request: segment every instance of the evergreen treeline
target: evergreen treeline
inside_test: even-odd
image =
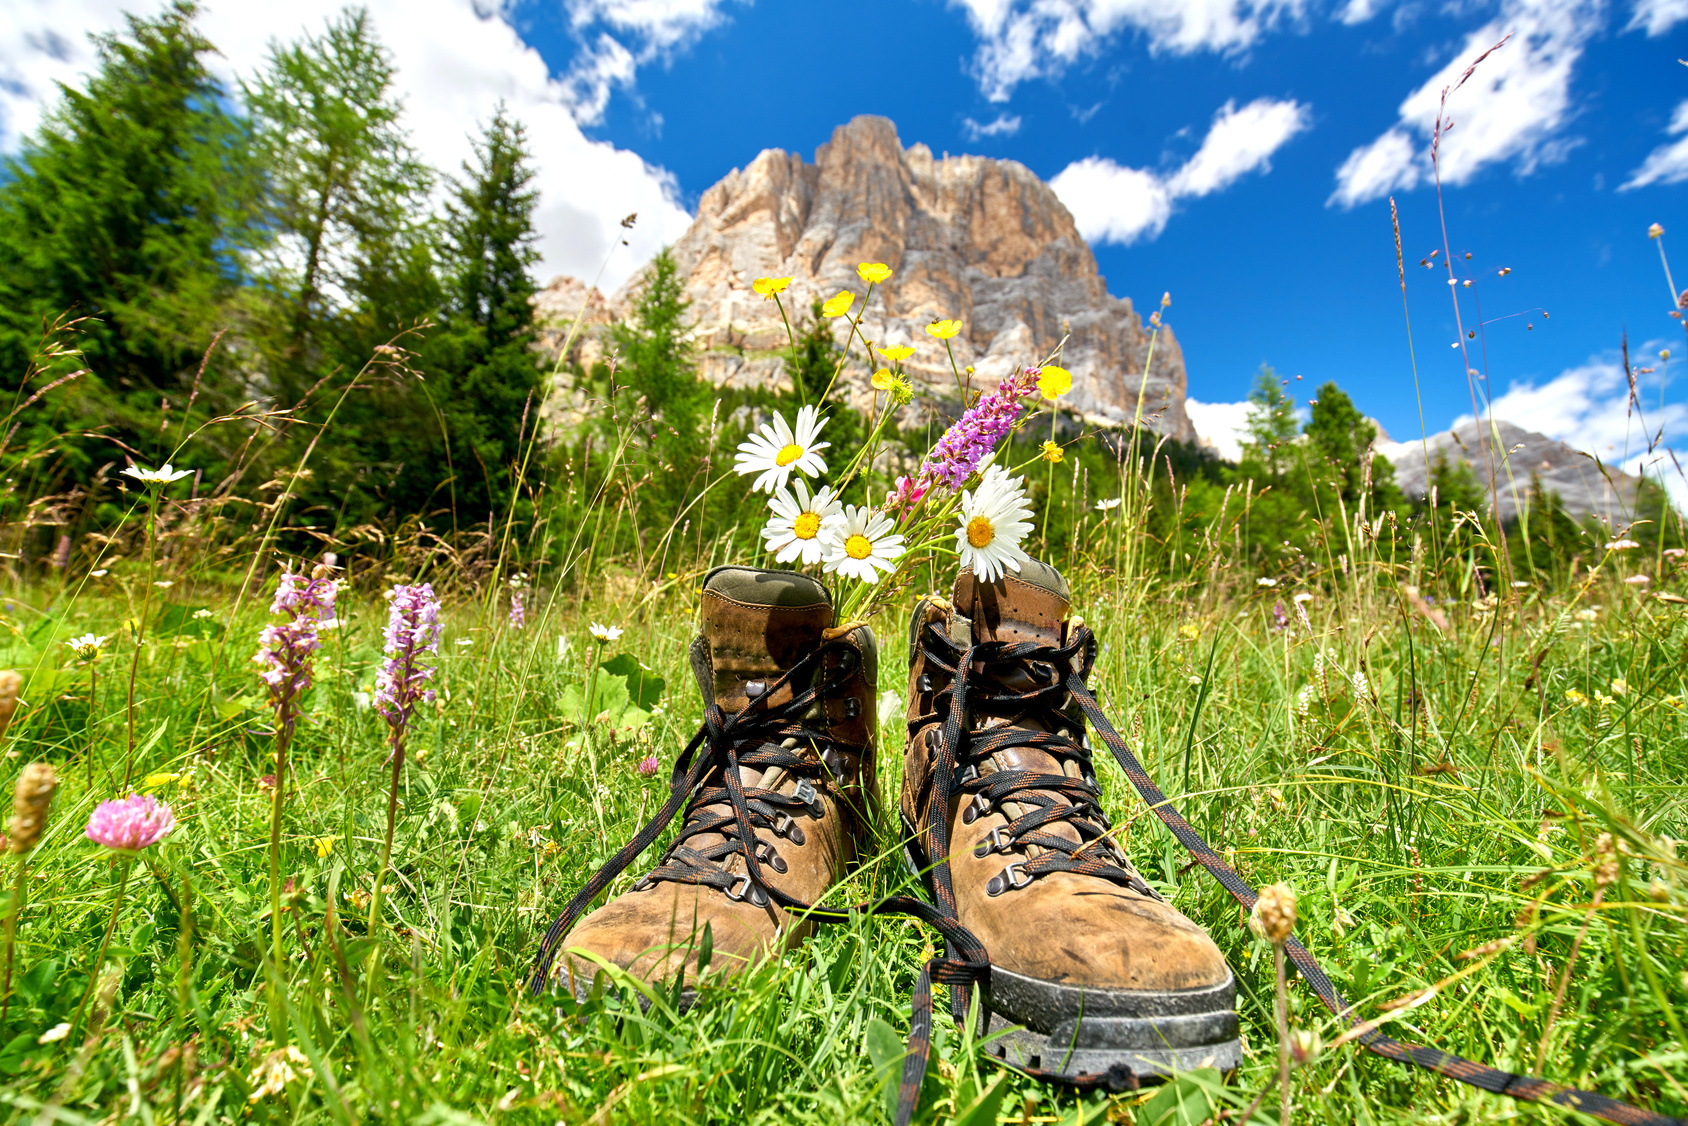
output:
[[[545,371],[535,348],[531,169],[523,127],[500,110],[484,126],[471,163],[442,178],[410,146],[388,59],[365,12],[349,8],[319,35],[276,47],[239,92],[222,88],[205,65],[215,48],[194,29],[195,6],[179,0],[155,19],[127,18],[127,33],[98,39],[99,66],[84,91],[65,87],[40,128],[0,170],[0,372],[14,429],[0,449],[17,498],[97,488],[125,459],[199,469],[203,488],[258,487],[288,473],[314,441],[307,476],[290,484],[306,521],[317,526],[392,525],[417,514],[443,526],[480,524],[509,510],[522,444],[533,435]],[[27,409],[16,408],[70,375]]]

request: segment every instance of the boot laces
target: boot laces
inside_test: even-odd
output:
[[[1082,687],[1094,664],[1095,644],[1088,630],[1079,630],[1066,645],[992,641],[959,647],[935,624],[927,624],[919,641],[928,667],[949,674],[950,683],[935,695],[935,707],[944,717],[938,744],[936,782],[946,793],[945,805],[961,801],[964,824],[998,811],[1010,819],[975,846],[976,857],[1000,853],[1011,857],[1001,872],[986,883],[987,895],[997,896],[1058,871],[1109,879],[1148,897],[1157,897],[1131,866],[1112,833],[1112,824],[1100,805],[1100,793],[1082,721],[1072,716],[1074,677]],[[1062,773],[1025,769],[983,769],[996,754],[1020,748],[1043,752],[1062,765]],[[1067,825],[1079,839],[1051,831]]]

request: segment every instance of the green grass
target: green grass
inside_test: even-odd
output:
[[[285,966],[268,966],[268,716],[250,660],[266,601],[167,562],[148,573],[139,553],[73,591],[38,583],[11,586],[0,604],[0,665],[26,672],[25,704],[4,741],[8,781],[29,760],[54,762],[63,777],[45,839],[30,859],[11,1007],[0,1041],[6,1121],[37,1121],[45,1103],[65,1122],[820,1122],[889,1120],[880,1061],[907,1034],[907,990],[934,936],[909,919],[841,924],[679,1013],[672,994],[653,990],[647,1011],[625,981],[585,1004],[528,1001],[520,989],[538,934],[578,887],[661,804],[674,752],[694,732],[701,707],[683,657],[696,621],[695,573],[659,594],[619,571],[531,598],[527,629],[517,632],[465,582],[448,593],[438,706],[419,726],[404,777],[386,923],[376,945],[362,922],[385,825],[384,727],[366,703],[379,655],[383,581],[353,580],[291,753],[282,871],[290,878]],[[1543,1075],[1671,1113],[1687,1113],[1688,875],[1671,838],[1688,838],[1684,783],[1688,773],[1688,608],[1643,595],[1618,560],[1567,592],[1525,591],[1494,609],[1449,602],[1445,634],[1401,593],[1411,569],[1308,579],[1305,629],[1284,586],[1264,589],[1237,569],[1199,587],[1131,584],[1088,566],[1074,568],[1075,606],[1105,645],[1092,683],[1100,700],[1189,819],[1255,885],[1285,881],[1300,895],[1299,935],[1367,1018],[1388,1001],[1469,971],[1384,1028],[1513,1071]],[[1112,763],[1101,764],[1106,804],[1145,878],[1211,931],[1240,976],[1244,1069],[1223,1089],[1196,1076],[1163,1095],[1082,1096],[1001,1073],[941,1014],[923,1114],[943,1118],[987,1100],[970,1121],[1152,1121],[1174,1103],[1239,1109],[1276,1081],[1271,950],[1241,927],[1238,908],[1144,811]],[[1564,1121],[1565,1112],[1510,1102],[1372,1057],[1350,1045],[1324,1052],[1293,1074],[1299,1122]],[[129,736],[123,699],[143,593],[155,579],[136,683],[134,780],[152,782],[181,818],[177,830],[134,869],[90,1009],[75,1037],[37,1043],[78,1011],[113,904],[115,862],[80,834],[93,804],[120,791]],[[666,682],[646,724],[582,725],[581,690],[592,661],[631,653]],[[913,890],[886,835],[877,858],[839,889],[840,899]],[[903,612],[876,620],[885,655],[879,688],[896,700],[904,686]],[[881,712],[880,784],[892,809],[901,770],[901,704]],[[283,1091],[250,1101],[254,1068],[287,1044],[307,1060]],[[95,694],[62,642],[86,631],[111,635]],[[1290,988],[1291,1025],[1333,1039],[1340,1029],[1302,985]],[[1620,876],[1591,911],[1599,834],[1619,842]],[[1585,927],[1559,1016],[1541,1053],[1555,988]],[[621,642],[599,651],[584,630],[589,618],[625,626]],[[655,778],[634,769],[651,752],[664,764]],[[1506,945],[1470,961],[1458,955],[1497,939]],[[1254,1120],[1275,1121],[1277,1096],[1269,1094]],[[624,890],[661,844],[615,885]],[[1292,628],[1273,628],[1274,601]]]

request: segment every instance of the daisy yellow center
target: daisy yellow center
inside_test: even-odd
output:
[[[793,522],[793,532],[796,537],[805,540],[815,539],[820,527],[820,518],[816,513],[806,511],[800,514]]]
[[[972,547],[981,549],[989,545],[995,539],[995,531],[992,522],[984,516],[978,516],[970,520],[966,528],[967,540]]]
[[[860,534],[855,534],[848,537],[845,544],[845,550],[851,558],[859,560],[867,558],[872,554],[873,544],[868,538]]]
[[[787,445],[780,450],[775,459],[775,464],[780,467],[784,467],[798,460],[803,454],[803,449],[798,445],[794,443]]]

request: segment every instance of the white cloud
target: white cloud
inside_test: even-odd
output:
[[[1688,0],[1636,0],[1631,21],[1624,30],[1644,29],[1649,37],[1657,37],[1666,33],[1678,23],[1688,20]]]
[[[1221,457],[1228,461],[1237,462],[1241,459],[1243,445],[1247,439],[1248,414],[1254,405],[1248,401],[1208,403],[1191,398],[1186,398],[1186,411],[1199,437],[1214,447]]]
[[[1655,148],[1642,164],[1618,190],[1624,191],[1657,183],[1672,184],[1688,180],[1688,100],[1683,100],[1676,108],[1666,132],[1672,135],[1683,134],[1677,141]]]
[[[1512,161],[1519,175],[1527,175],[1540,164],[1560,160],[1577,141],[1562,136],[1574,115],[1569,83],[1588,39],[1602,29],[1603,11],[1600,0],[1505,0],[1500,16],[1468,36],[1460,54],[1400,103],[1398,124],[1372,142],[1353,151],[1337,172],[1337,186],[1328,203],[1348,207],[1373,199],[1397,187],[1408,187],[1431,180],[1429,147],[1444,89],[1456,86],[1472,61],[1508,34],[1513,38],[1483,61],[1463,87],[1448,97],[1447,116],[1454,124],[1444,130],[1440,148],[1441,178],[1444,184],[1463,185],[1491,164]],[[1422,143],[1406,160],[1415,132]]]
[[[1248,48],[1282,19],[1298,19],[1308,6],[1305,0],[1098,0],[950,0],[965,9],[980,44],[974,65],[981,88],[992,101],[1006,101],[1016,85],[1034,78],[1055,76],[1082,57],[1098,55],[1118,34],[1135,32],[1146,36],[1151,51],[1185,54],[1206,50],[1234,53]]]
[[[1348,0],[1336,14],[1336,20],[1347,25],[1355,25],[1371,20],[1385,5],[1388,0]]]
[[[542,59],[498,12],[479,14],[472,0],[372,0],[368,4],[375,30],[396,64],[395,90],[405,99],[405,122],[421,155],[438,168],[455,173],[471,153],[470,140],[501,99],[528,130],[541,198],[535,221],[540,233],[540,277],[566,272],[591,279],[608,256],[603,285],[611,289],[690,224],[671,173],[648,165],[637,154],[585,137],[575,120],[570,88],[551,77]],[[124,7],[151,15],[162,7],[161,0],[10,0],[0,7],[0,146],[11,151],[37,126],[43,106],[56,96],[53,79],[77,85],[95,63],[85,33],[119,28]],[[251,74],[263,63],[270,42],[321,33],[326,20],[340,13],[343,0],[298,0],[285,6],[210,0],[197,25],[223,55],[211,61],[225,79]],[[630,211],[640,214],[636,229],[626,233],[618,224]],[[631,246],[616,248],[623,235]]]
[[[562,81],[568,103],[581,125],[599,124],[614,87],[632,90],[638,67],[669,59],[723,21],[723,0],[563,0],[571,31],[581,46]]]
[[[1660,407],[1662,381],[1669,371],[1646,371],[1647,363],[1632,358],[1642,412],[1638,417],[1631,407],[1628,383],[1621,362],[1611,356],[1597,356],[1543,383],[1515,381],[1490,403],[1490,416],[1544,434],[1633,473],[1643,472],[1666,485],[1678,504],[1688,508],[1688,485],[1677,473],[1666,450],[1674,446],[1677,458],[1688,468],[1688,405],[1667,401]],[[1647,454],[1648,438],[1663,431],[1659,449]],[[1633,354],[1638,357],[1656,353],[1661,342],[1653,342]],[[1453,420],[1454,427],[1471,420],[1468,413]]]
[[[1218,111],[1198,152],[1177,169],[1166,175],[1152,170],[1122,166],[1107,158],[1093,156],[1070,164],[1051,180],[1051,185],[1072,214],[1086,240],[1129,244],[1141,238],[1155,239],[1164,228],[1177,199],[1204,196],[1225,189],[1249,172],[1269,170],[1272,153],[1310,124],[1311,110],[1306,104],[1261,98],[1239,109],[1230,100]]]
[[[975,142],[985,137],[1012,136],[1018,132],[1022,123],[1021,117],[1017,115],[1011,117],[1003,113],[990,122],[982,125],[969,116],[963,119],[962,128],[969,140]]]
[[[1382,196],[1399,188],[1409,188],[1416,184],[1420,175],[1413,139],[1401,128],[1392,128],[1369,145],[1354,149],[1337,172],[1338,187],[1329,201],[1348,207]]]

